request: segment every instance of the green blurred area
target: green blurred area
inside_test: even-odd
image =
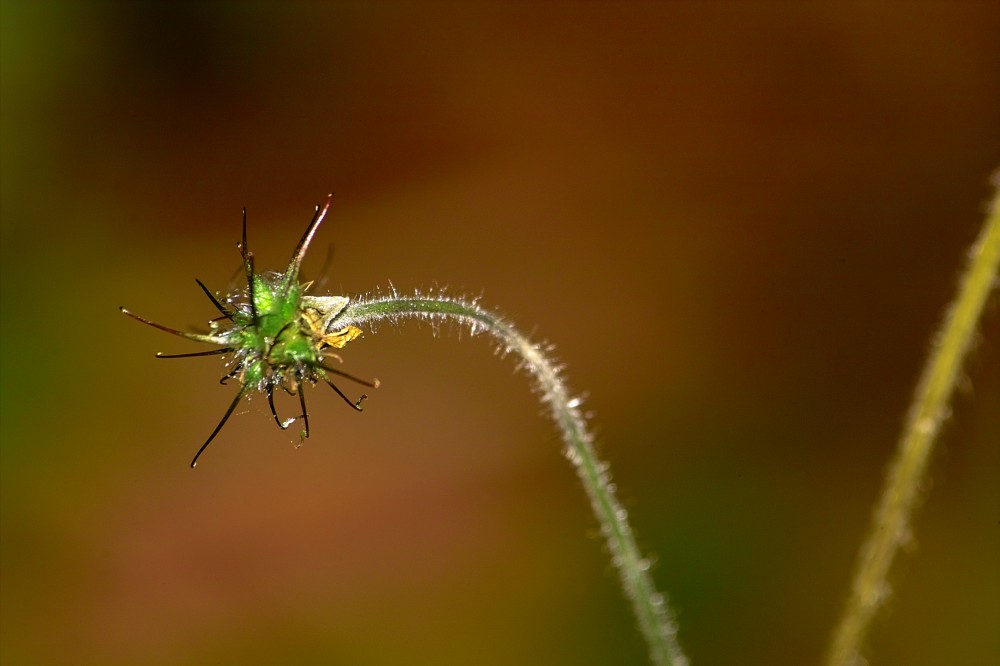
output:
[[[1000,151],[1000,7],[995,3],[64,3],[3,0],[0,198],[2,341],[0,659],[5,664],[343,663],[348,664],[643,664],[644,651],[580,488],[525,381],[484,342],[452,330],[435,337],[427,326],[383,327],[344,349],[345,370],[383,381],[359,416],[320,386],[309,394],[313,435],[298,451],[258,398],[240,409],[193,472],[186,465],[233,397],[218,359],[156,360],[152,353],[193,351],[193,347],[120,316],[119,304],[167,325],[203,327],[214,311],[192,278],[221,290],[238,283],[240,208],[248,207],[250,243],[261,267],[282,268],[317,203],[332,189],[337,199],[304,270],[319,279],[326,244],[335,246],[326,286],[332,294],[440,286],[474,296],[555,345],[574,389],[584,391],[602,447],[657,580],[679,613],[680,639],[694,664],[817,662],[846,596],[850,572],[923,359],[980,220]],[[994,298],[914,527],[915,546],[893,573],[894,596],[873,631],[869,653],[877,664],[1000,663],[1000,320]]]

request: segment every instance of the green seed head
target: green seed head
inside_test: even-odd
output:
[[[254,256],[247,248],[245,209],[242,241],[239,245],[248,285],[245,291],[229,295],[220,300],[199,281],[198,283],[221,315],[211,322],[209,334],[188,333],[157,324],[122,308],[124,313],[148,325],[182,337],[219,346],[211,351],[170,355],[156,354],[161,358],[224,355],[228,372],[221,383],[236,379],[241,388],[224,416],[191,462],[194,468],[200,455],[221,429],[243,397],[254,391],[266,393],[274,420],[284,430],[299,418],[303,420],[302,440],[310,435],[303,391],[305,385],[323,381],[359,412],[366,394],[356,401],[349,400],[331,380],[330,375],[338,375],[374,388],[379,383],[365,381],[331,367],[330,361],[341,361],[334,351],[362,334],[355,326],[337,326],[336,319],[350,301],[345,296],[310,296],[305,293],[310,285],[299,284],[299,272],[302,261],[316,230],[326,216],[332,202],[332,194],[321,208],[317,206],[315,215],[295,250],[285,272],[260,274],[255,271]],[[275,410],[273,396],[276,388],[299,397],[301,415],[281,421]]]

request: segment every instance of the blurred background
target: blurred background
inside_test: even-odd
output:
[[[586,393],[596,431],[655,577],[678,613],[681,642],[694,664],[817,663],[844,602],[854,561],[930,342],[982,219],[1000,149],[1000,9],[996,2],[772,3],[226,3],[2,2],[2,650],[3,664],[341,663],[346,664],[641,664],[646,655],[578,481],[525,379],[485,341],[446,327],[438,337],[425,325],[384,326],[344,349],[345,370],[383,381],[359,415],[323,386],[309,392],[313,436],[300,448],[273,424],[264,400],[245,402],[192,472],[187,463],[233,399],[218,358],[159,361],[152,355],[202,349],[122,317],[119,304],[169,326],[202,327],[215,313],[193,278],[223,292],[239,275],[240,210],[245,205],[258,266],[281,269],[326,192],[337,197],[303,270],[317,279],[332,247],[325,291],[353,296],[392,285],[476,296],[555,348],[574,390]],[[994,299],[934,463],[913,546],[893,571],[894,596],[873,627],[869,652],[875,664],[982,664],[1000,661],[1000,311]]]

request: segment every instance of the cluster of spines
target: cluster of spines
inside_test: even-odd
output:
[[[301,264],[315,233],[331,206],[332,194],[322,207],[317,206],[313,218],[294,251],[286,272],[264,275],[256,272],[254,256],[247,246],[246,212],[244,208],[242,236],[239,246],[247,282],[246,294],[230,295],[221,301],[199,280],[195,280],[221,315],[210,322],[212,333],[204,334],[181,331],[156,323],[121,307],[123,313],[154,328],[188,339],[221,346],[213,350],[178,354],[156,354],[157,358],[178,358],[232,354],[226,366],[231,370],[219,381],[224,384],[231,380],[239,381],[240,389],[220,421],[193,458],[191,466],[196,466],[199,457],[221,430],[243,398],[253,391],[265,392],[272,415],[280,429],[286,429],[300,417],[303,421],[302,439],[309,437],[309,424],[303,389],[304,384],[323,380],[352,408],[360,412],[367,394],[352,402],[330,379],[329,374],[340,376],[373,388],[378,386],[378,380],[367,381],[329,366],[325,361],[331,358],[339,361],[340,357],[327,350],[338,348],[360,335],[360,328],[346,326],[333,332],[328,325],[349,300],[341,297],[303,297],[305,289],[299,282]],[[283,420],[277,415],[274,403],[274,391],[279,388],[299,398],[301,415]],[[321,311],[327,304],[336,311]]]

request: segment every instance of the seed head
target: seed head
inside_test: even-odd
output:
[[[225,356],[227,373],[220,381],[224,384],[231,380],[238,382],[240,389],[221,420],[194,457],[190,466],[195,467],[199,457],[219,432],[244,396],[256,391],[266,393],[273,418],[280,428],[286,429],[297,419],[303,419],[302,441],[310,435],[303,387],[324,381],[355,410],[360,411],[367,394],[352,402],[332,381],[330,375],[340,376],[376,389],[379,380],[367,381],[331,367],[330,361],[340,362],[342,358],[334,352],[361,335],[362,331],[353,325],[337,326],[336,319],[350,301],[346,296],[313,296],[306,293],[312,283],[301,284],[299,276],[301,264],[316,231],[326,216],[332,203],[330,194],[322,207],[318,206],[285,271],[261,274],[255,271],[254,254],[247,249],[246,212],[244,208],[242,240],[238,245],[246,274],[247,288],[220,300],[199,280],[195,280],[221,315],[210,322],[210,332],[206,334],[181,331],[155,323],[124,308],[120,308],[123,313],[143,323],[181,337],[220,346],[208,351],[166,355],[157,352],[158,359],[216,355]],[[285,420],[279,419],[274,406],[274,393],[277,388],[299,398],[302,414]]]

